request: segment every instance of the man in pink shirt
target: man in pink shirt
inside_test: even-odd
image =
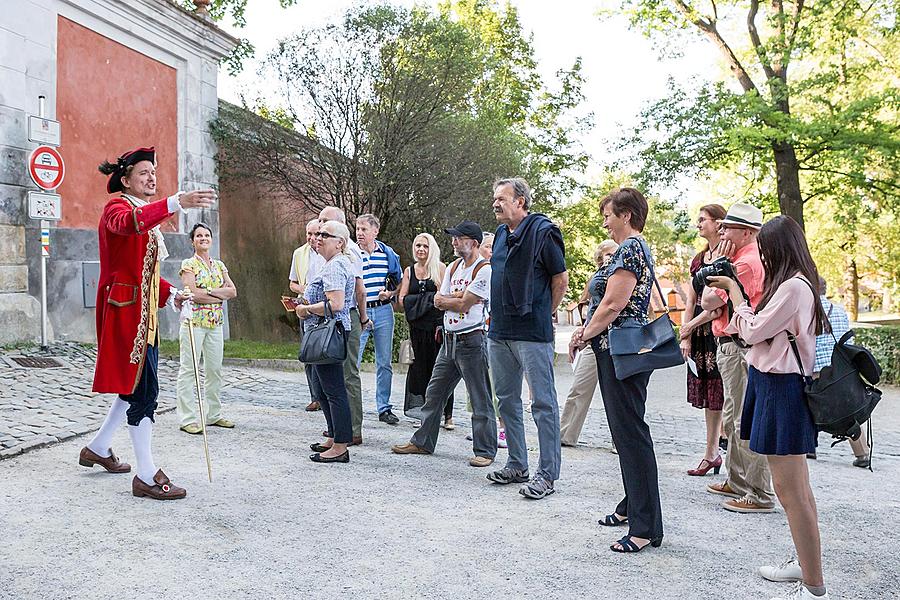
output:
[[[709,492],[731,497],[722,506],[727,510],[743,513],[773,512],[774,508],[774,493],[766,457],[750,451],[748,442],[740,439],[740,423],[748,377],[747,349],[741,347],[724,332],[731,317],[730,311],[724,310],[720,316],[712,322],[712,330],[718,341],[716,360],[724,387],[723,425],[728,439],[728,452],[726,457],[727,481],[706,487]],[[763,292],[764,272],[756,240],[757,234],[762,225],[762,211],[748,204],[736,203],[729,209],[724,219],[720,220],[721,242],[714,252],[714,258],[728,256],[752,308],[760,301]],[[728,299],[727,291],[706,287],[701,298],[701,307],[706,310],[715,310],[725,305]]]

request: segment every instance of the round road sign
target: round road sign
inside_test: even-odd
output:
[[[56,149],[49,146],[39,146],[29,156],[28,166],[31,177],[35,184],[42,189],[47,190],[52,190],[58,187],[62,183],[65,172],[65,168],[63,160],[60,154]]]

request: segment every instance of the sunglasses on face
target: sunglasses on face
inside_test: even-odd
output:
[[[334,235],[327,232],[321,231],[320,231],[315,234],[318,238],[327,239],[338,238],[339,236]]]

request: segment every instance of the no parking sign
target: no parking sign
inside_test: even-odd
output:
[[[63,160],[60,154],[56,149],[49,146],[39,146],[30,154],[28,162],[28,167],[31,178],[38,187],[44,190],[52,190],[58,187],[62,183],[65,172],[65,168]]]

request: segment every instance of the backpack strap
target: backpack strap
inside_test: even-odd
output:
[[[791,331],[786,331],[787,336],[791,346],[797,362],[801,376],[805,378],[805,375],[795,335]],[[822,304],[818,295],[812,286],[810,282],[803,278],[797,277],[795,276],[790,279],[798,279],[807,285],[813,295],[814,303]]]
[[[450,277],[452,280],[452,278],[463,259],[462,258],[458,258],[457,260],[452,263],[450,270]]]
[[[485,265],[489,264],[489,260],[481,258],[476,264],[474,268],[472,273],[472,277],[471,281],[474,281],[478,273]],[[451,280],[457,269],[464,259],[460,258],[451,264],[450,272],[450,276]]]

